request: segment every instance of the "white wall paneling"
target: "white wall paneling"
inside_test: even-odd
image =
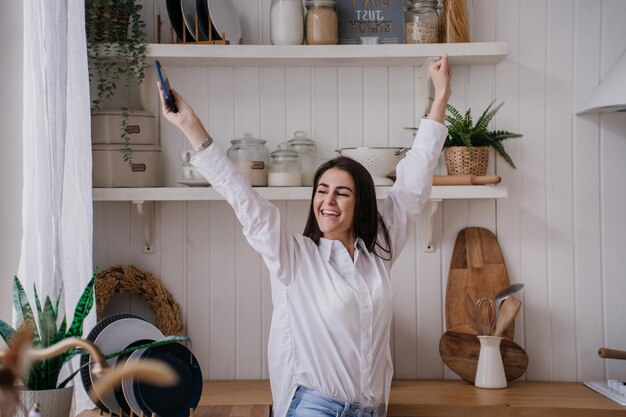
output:
[[[516,323],[516,341],[527,350],[531,362],[525,378],[539,380],[581,380],[626,378],[626,362],[600,360],[595,352],[602,345],[626,350],[626,334],[623,330],[626,258],[624,213],[626,209],[626,114],[574,116],[576,110],[626,47],[626,5],[622,1],[470,0],[472,40],[508,42],[509,55],[497,65],[455,65],[451,103],[461,110],[472,107],[475,117],[494,99],[505,102],[492,127],[523,133],[525,137],[505,143],[518,169],[512,169],[501,159],[493,157],[488,170],[503,177],[509,199],[445,200],[435,218],[434,237],[438,244],[434,252],[425,252],[422,220],[394,268],[393,354],[398,378],[458,378],[441,363],[437,345],[444,330],[443,306],[450,259],[457,232],[467,226],[485,226],[497,234],[512,282],[524,282],[523,309]],[[182,305],[188,332],[207,379],[267,378],[267,341],[272,308],[268,274],[259,256],[250,249],[229,206],[223,201],[166,201],[155,204],[155,254],[142,253],[142,223],[129,202],[96,202],[94,208],[94,258],[101,268],[117,263],[133,263],[157,275]],[[171,83],[192,104],[224,151],[248,129],[267,140],[269,149],[292,137],[295,130],[306,130],[317,143],[319,160],[335,156],[335,148],[357,146],[407,146],[412,134],[403,128],[416,125],[424,92],[419,89],[417,66],[230,66],[176,65],[173,61],[166,66]],[[253,3],[234,0],[249,43],[269,43],[269,0]],[[173,186],[181,179],[178,151],[189,146],[179,132],[162,119],[159,124],[164,164],[164,185]],[[290,229],[302,231],[308,210],[308,201],[275,201]],[[115,307],[142,310],[134,299],[119,299]]]
[[[532,359],[529,365],[527,376],[531,379],[552,379],[552,352],[551,323],[549,299],[549,288],[547,251],[546,184],[546,132],[546,96],[547,26],[547,1],[520,1],[519,88],[524,94],[520,96],[520,131],[524,133],[521,159],[518,164],[523,176],[520,202],[521,210],[521,254],[522,268],[517,279],[526,284],[524,291],[524,305],[525,319],[524,328],[527,352]]]

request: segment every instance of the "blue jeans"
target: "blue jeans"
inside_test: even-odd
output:
[[[287,413],[287,417],[376,417],[377,413],[372,409],[356,403],[351,403],[335,399],[331,397],[308,388],[301,386],[297,388]]]

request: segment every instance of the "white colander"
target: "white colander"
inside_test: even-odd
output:
[[[356,147],[352,148],[343,148],[336,150],[339,154],[353,159],[362,164],[368,171],[372,175],[375,185],[390,185],[394,182],[387,176],[395,174],[395,168],[397,164],[404,156],[408,149],[399,147]]]

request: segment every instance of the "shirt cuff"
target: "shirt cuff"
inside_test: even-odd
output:
[[[425,118],[421,120],[419,127],[412,146],[413,149],[432,149],[441,150],[442,148],[448,133],[448,128],[443,124],[437,121]]]
[[[232,173],[236,169],[228,158],[214,142],[209,145],[209,146],[192,157],[190,163],[199,170],[206,179],[212,184],[219,184],[226,180]]]

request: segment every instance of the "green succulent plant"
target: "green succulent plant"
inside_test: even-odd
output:
[[[448,147],[463,146],[469,147],[470,155],[473,147],[488,146],[493,148],[511,167],[516,168],[510,156],[505,150],[502,142],[507,139],[522,137],[524,135],[503,130],[488,130],[488,126],[491,121],[500,108],[503,106],[503,102],[494,107],[495,100],[489,104],[474,125],[470,108],[463,114],[449,103],[447,106],[447,113],[445,117],[448,129],[448,135],[444,144],[444,148]]]
[[[36,318],[20,280],[15,276],[13,280],[13,301],[17,316],[17,329],[26,324],[33,330],[33,348],[40,349],[49,347],[66,338],[74,337],[81,338],[83,331],[83,323],[94,304],[94,294],[93,287],[98,271],[96,270],[84,290],[77,303],[72,321],[68,329],[65,315],[57,328],[61,291],[54,302],[47,296],[42,307],[35,286],[34,293],[37,316]],[[28,390],[46,390],[64,387],[69,383],[82,367],[73,372],[69,377],[58,383],[59,376],[62,368],[73,356],[86,353],[78,349],[71,349],[53,358],[36,362],[32,364],[23,381]],[[178,342],[190,341],[187,336],[169,336],[158,341],[150,342],[115,352],[103,352],[106,360],[140,349]],[[4,321],[0,319],[0,335],[7,345],[17,331]],[[88,362],[83,367],[92,364]]]
[[[51,346],[65,338],[74,337],[81,337],[83,332],[83,323],[92,308],[94,300],[93,293],[93,288],[96,272],[88,283],[78,301],[74,313],[73,319],[68,329],[65,315],[61,320],[61,324],[57,327],[59,312],[60,291],[54,303],[48,295],[42,305],[35,287],[34,292],[37,316],[36,318],[20,280],[15,276],[13,280],[13,301],[17,316],[17,327],[28,325],[33,331],[33,348],[39,349]],[[33,363],[26,376],[24,382],[27,388],[31,390],[43,390],[57,388],[57,381],[62,367],[70,358],[76,354],[76,350],[71,350],[53,358]],[[7,344],[16,330],[0,319],[0,334]]]

